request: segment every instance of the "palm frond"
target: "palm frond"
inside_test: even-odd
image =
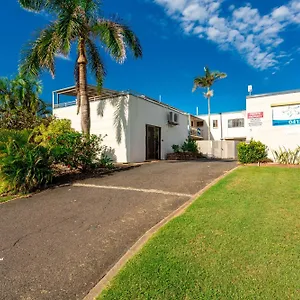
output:
[[[23,62],[20,67],[20,74],[28,74],[36,76],[44,69],[49,70],[53,78],[55,74],[55,67],[54,63],[55,59],[55,54],[63,52],[62,46],[57,36],[57,30],[56,23],[51,23],[49,27],[41,31],[36,41],[29,43],[23,52]]]
[[[99,37],[101,41],[104,45],[109,53],[117,62],[122,63],[126,60],[126,47],[123,34],[122,36],[122,30],[119,24],[113,21],[104,19],[99,19],[91,28],[92,33],[95,37]]]
[[[86,44],[86,48],[87,52],[86,52],[88,60],[88,65],[92,72],[95,76],[97,83],[98,91],[100,92],[102,87],[104,78],[106,74],[104,64],[99,54],[99,50],[95,44],[91,39],[87,39]]]

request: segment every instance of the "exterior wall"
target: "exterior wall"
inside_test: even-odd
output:
[[[228,125],[228,120],[233,119],[243,118],[245,121],[245,126],[246,126],[246,111],[236,111],[238,112],[233,112],[218,114],[211,114],[211,139],[214,140],[229,139],[233,139],[246,138],[246,127],[243,127],[229,128]],[[199,115],[198,117],[206,121],[203,130],[203,135],[204,139],[208,140],[208,115]],[[214,119],[218,121],[218,126],[217,128],[213,128],[213,123]]]
[[[91,122],[91,133],[93,134],[105,136],[103,144],[108,146],[107,153],[114,161],[121,162],[129,162],[130,158],[128,149],[130,144],[130,133],[128,123],[128,112],[129,96],[123,96],[118,98],[90,102]],[[72,127],[77,131],[81,131],[81,116],[77,114],[77,105],[67,107],[57,108],[53,110],[53,114],[60,119],[70,119],[72,123]]]
[[[290,92],[271,95],[253,96],[247,97],[247,113],[263,113],[263,117],[259,119],[260,122],[253,126],[248,118],[246,122],[247,136],[247,140],[253,139],[258,140],[266,144],[270,148],[269,157],[273,159],[272,150],[276,150],[280,147],[286,147],[294,150],[300,143],[300,124],[294,125],[273,126],[273,110],[272,106],[278,106],[296,104],[300,105],[300,91],[296,92]],[[299,114],[297,118],[300,118]]]
[[[167,153],[173,152],[172,147],[173,144],[181,144],[188,136],[189,115],[185,114],[172,109],[138,97],[131,95],[130,94],[129,117],[131,138],[130,151],[130,157],[132,162],[140,162],[145,160],[146,156],[146,126],[147,124],[161,127],[161,158],[165,160]],[[168,112],[173,111],[179,114],[179,125],[173,126],[169,125],[167,119]]]
[[[201,153],[205,156],[214,158],[227,159],[237,159],[237,146],[239,143],[239,141],[226,141],[222,140],[216,141],[210,141],[204,140],[206,141],[197,141],[198,148]]]

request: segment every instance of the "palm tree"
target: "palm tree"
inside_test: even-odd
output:
[[[87,65],[96,77],[98,89],[100,93],[106,72],[100,55],[97,43],[97,39],[112,57],[116,62],[123,63],[126,58],[127,47],[131,50],[135,58],[142,57],[142,49],[138,39],[128,26],[121,24],[118,19],[104,19],[99,14],[99,6],[102,1],[98,0],[18,0],[22,7],[28,10],[36,12],[46,11],[57,18],[44,29],[40,31],[36,40],[30,43],[24,53],[24,58],[21,67],[21,72],[28,72],[34,75],[38,75],[44,69],[49,70],[53,78],[55,74],[55,55],[61,54],[67,57],[70,53],[72,43],[76,43],[77,49],[77,60],[75,66],[75,78],[77,89],[77,95],[78,107],[81,111],[81,122],[82,132],[86,134],[90,134],[90,109],[87,91]]]
[[[205,72],[204,76],[199,76],[194,79],[194,83],[193,92],[198,88],[206,88],[206,92],[204,92],[204,97],[207,98],[208,104],[208,140],[212,139],[211,138],[210,129],[211,126],[210,121],[210,100],[213,95],[213,90],[211,90],[211,88],[214,83],[219,80],[227,77],[227,75],[228,74],[217,71],[210,71],[208,67],[204,67]]]

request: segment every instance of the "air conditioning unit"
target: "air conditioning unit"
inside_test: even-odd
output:
[[[171,111],[168,114],[168,123],[172,125],[178,125],[179,123],[179,118],[178,114]]]

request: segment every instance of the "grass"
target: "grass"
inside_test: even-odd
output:
[[[160,230],[132,260],[126,265],[103,293],[96,299],[262,299],[300,299],[300,190],[299,186],[300,176],[300,169],[291,169],[271,167],[243,167],[230,174],[205,193],[181,216],[173,220]]]

